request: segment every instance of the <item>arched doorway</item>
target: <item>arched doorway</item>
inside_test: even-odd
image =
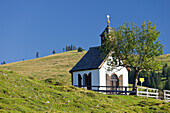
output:
[[[114,74],[112,75],[110,81],[111,79],[111,86],[115,86],[111,89],[113,90],[117,90],[117,88],[119,85],[119,80],[116,74]],[[115,92],[114,94],[116,94]]]
[[[91,87],[87,87],[87,86],[91,86],[91,71],[88,75],[86,74],[83,75],[83,84],[85,87],[85,89],[91,90]]]
[[[91,90],[91,75],[91,71],[88,75],[87,86],[90,86],[90,87],[87,87],[88,90]]]
[[[86,86],[87,86],[87,82],[88,78],[87,79],[87,74],[84,74],[83,77],[83,85]]]
[[[82,84],[81,83],[82,78],[80,74],[78,74],[78,87],[81,87]]]

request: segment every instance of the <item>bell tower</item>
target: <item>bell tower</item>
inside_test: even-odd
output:
[[[111,33],[112,31],[112,29],[109,24],[110,24],[109,18],[111,17],[108,15],[107,16],[107,26],[104,31],[100,34],[101,40],[101,46],[102,46],[104,41],[106,40],[105,35],[106,33],[106,35]]]

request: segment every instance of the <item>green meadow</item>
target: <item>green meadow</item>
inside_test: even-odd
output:
[[[46,57],[29,60],[23,61],[2,65],[0,67],[0,112],[59,112],[64,113],[62,112],[84,113],[88,112],[95,113],[111,113],[118,112],[116,113],[125,112],[130,113],[137,112],[141,113],[142,112],[146,113],[155,112],[170,113],[170,103],[165,102],[162,100],[158,100],[154,99],[135,96],[115,95],[108,95],[92,91],[74,87],[70,85],[71,83],[71,79],[70,75],[68,71],[73,67],[86,52],[81,52],[71,51],[52,55]],[[169,54],[165,56],[164,55],[162,61],[170,62]]]
[[[55,80],[51,79],[45,80],[47,81],[39,80],[30,77],[26,77],[15,73],[11,71],[3,71],[1,70],[0,79],[0,112],[74,112],[72,113],[78,112],[76,113],[85,112],[97,112],[95,113],[102,112],[100,113],[107,112],[109,113],[114,112],[126,112],[130,113],[135,112],[143,112],[147,113],[154,112],[170,112],[170,107],[169,109],[170,104],[160,100],[153,99],[135,96],[112,95],[106,95],[101,93],[97,93],[92,91],[86,90],[68,85],[62,86],[56,85],[56,84]]]

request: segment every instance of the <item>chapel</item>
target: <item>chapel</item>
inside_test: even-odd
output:
[[[108,34],[112,32],[112,28],[110,26],[109,15],[107,15],[108,20],[107,21],[107,26],[104,30],[100,35],[101,41],[101,45],[96,47],[90,47],[88,51],[80,60],[69,72],[71,73],[72,77],[72,85],[76,86],[77,87],[81,87],[85,88],[89,90],[109,90],[114,88],[104,87],[105,86],[128,86],[128,71],[126,67],[120,66],[116,66],[111,70],[108,71],[107,66],[108,68],[107,63],[108,59],[111,57],[110,52],[107,56],[106,54],[103,58],[102,50],[100,48],[105,40],[105,34]],[[85,87],[87,86],[102,86],[100,87]],[[121,90],[126,90],[123,88],[121,88]]]

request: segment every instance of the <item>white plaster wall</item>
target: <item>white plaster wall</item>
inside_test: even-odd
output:
[[[100,68],[102,69],[99,69],[99,82],[100,80],[99,86],[106,86],[106,72],[104,68]],[[100,87],[99,90],[106,90],[106,87]]]
[[[99,74],[100,80],[100,86],[106,86],[106,75],[107,73],[110,77],[112,74],[116,74],[118,77],[118,79],[120,75],[123,75],[123,86],[128,86],[128,71],[125,67],[121,66],[117,66],[112,69],[114,70],[108,71],[108,67],[110,67],[106,64],[108,63],[107,60],[106,60],[102,67],[101,68],[100,70],[99,68],[99,72],[100,76]],[[101,90],[105,90],[107,88],[101,88]],[[112,57],[110,56],[107,58],[109,59]]]
[[[80,74],[82,78],[82,82],[81,80],[82,85],[84,85],[83,82],[83,75],[86,74],[88,75],[91,71],[91,85],[94,86],[99,86],[99,75],[98,77],[99,73],[99,70],[97,69],[93,69],[95,70],[87,70],[81,71],[73,72],[73,85],[78,85],[78,74]],[[97,89],[99,89],[94,87],[92,88],[93,90]]]

